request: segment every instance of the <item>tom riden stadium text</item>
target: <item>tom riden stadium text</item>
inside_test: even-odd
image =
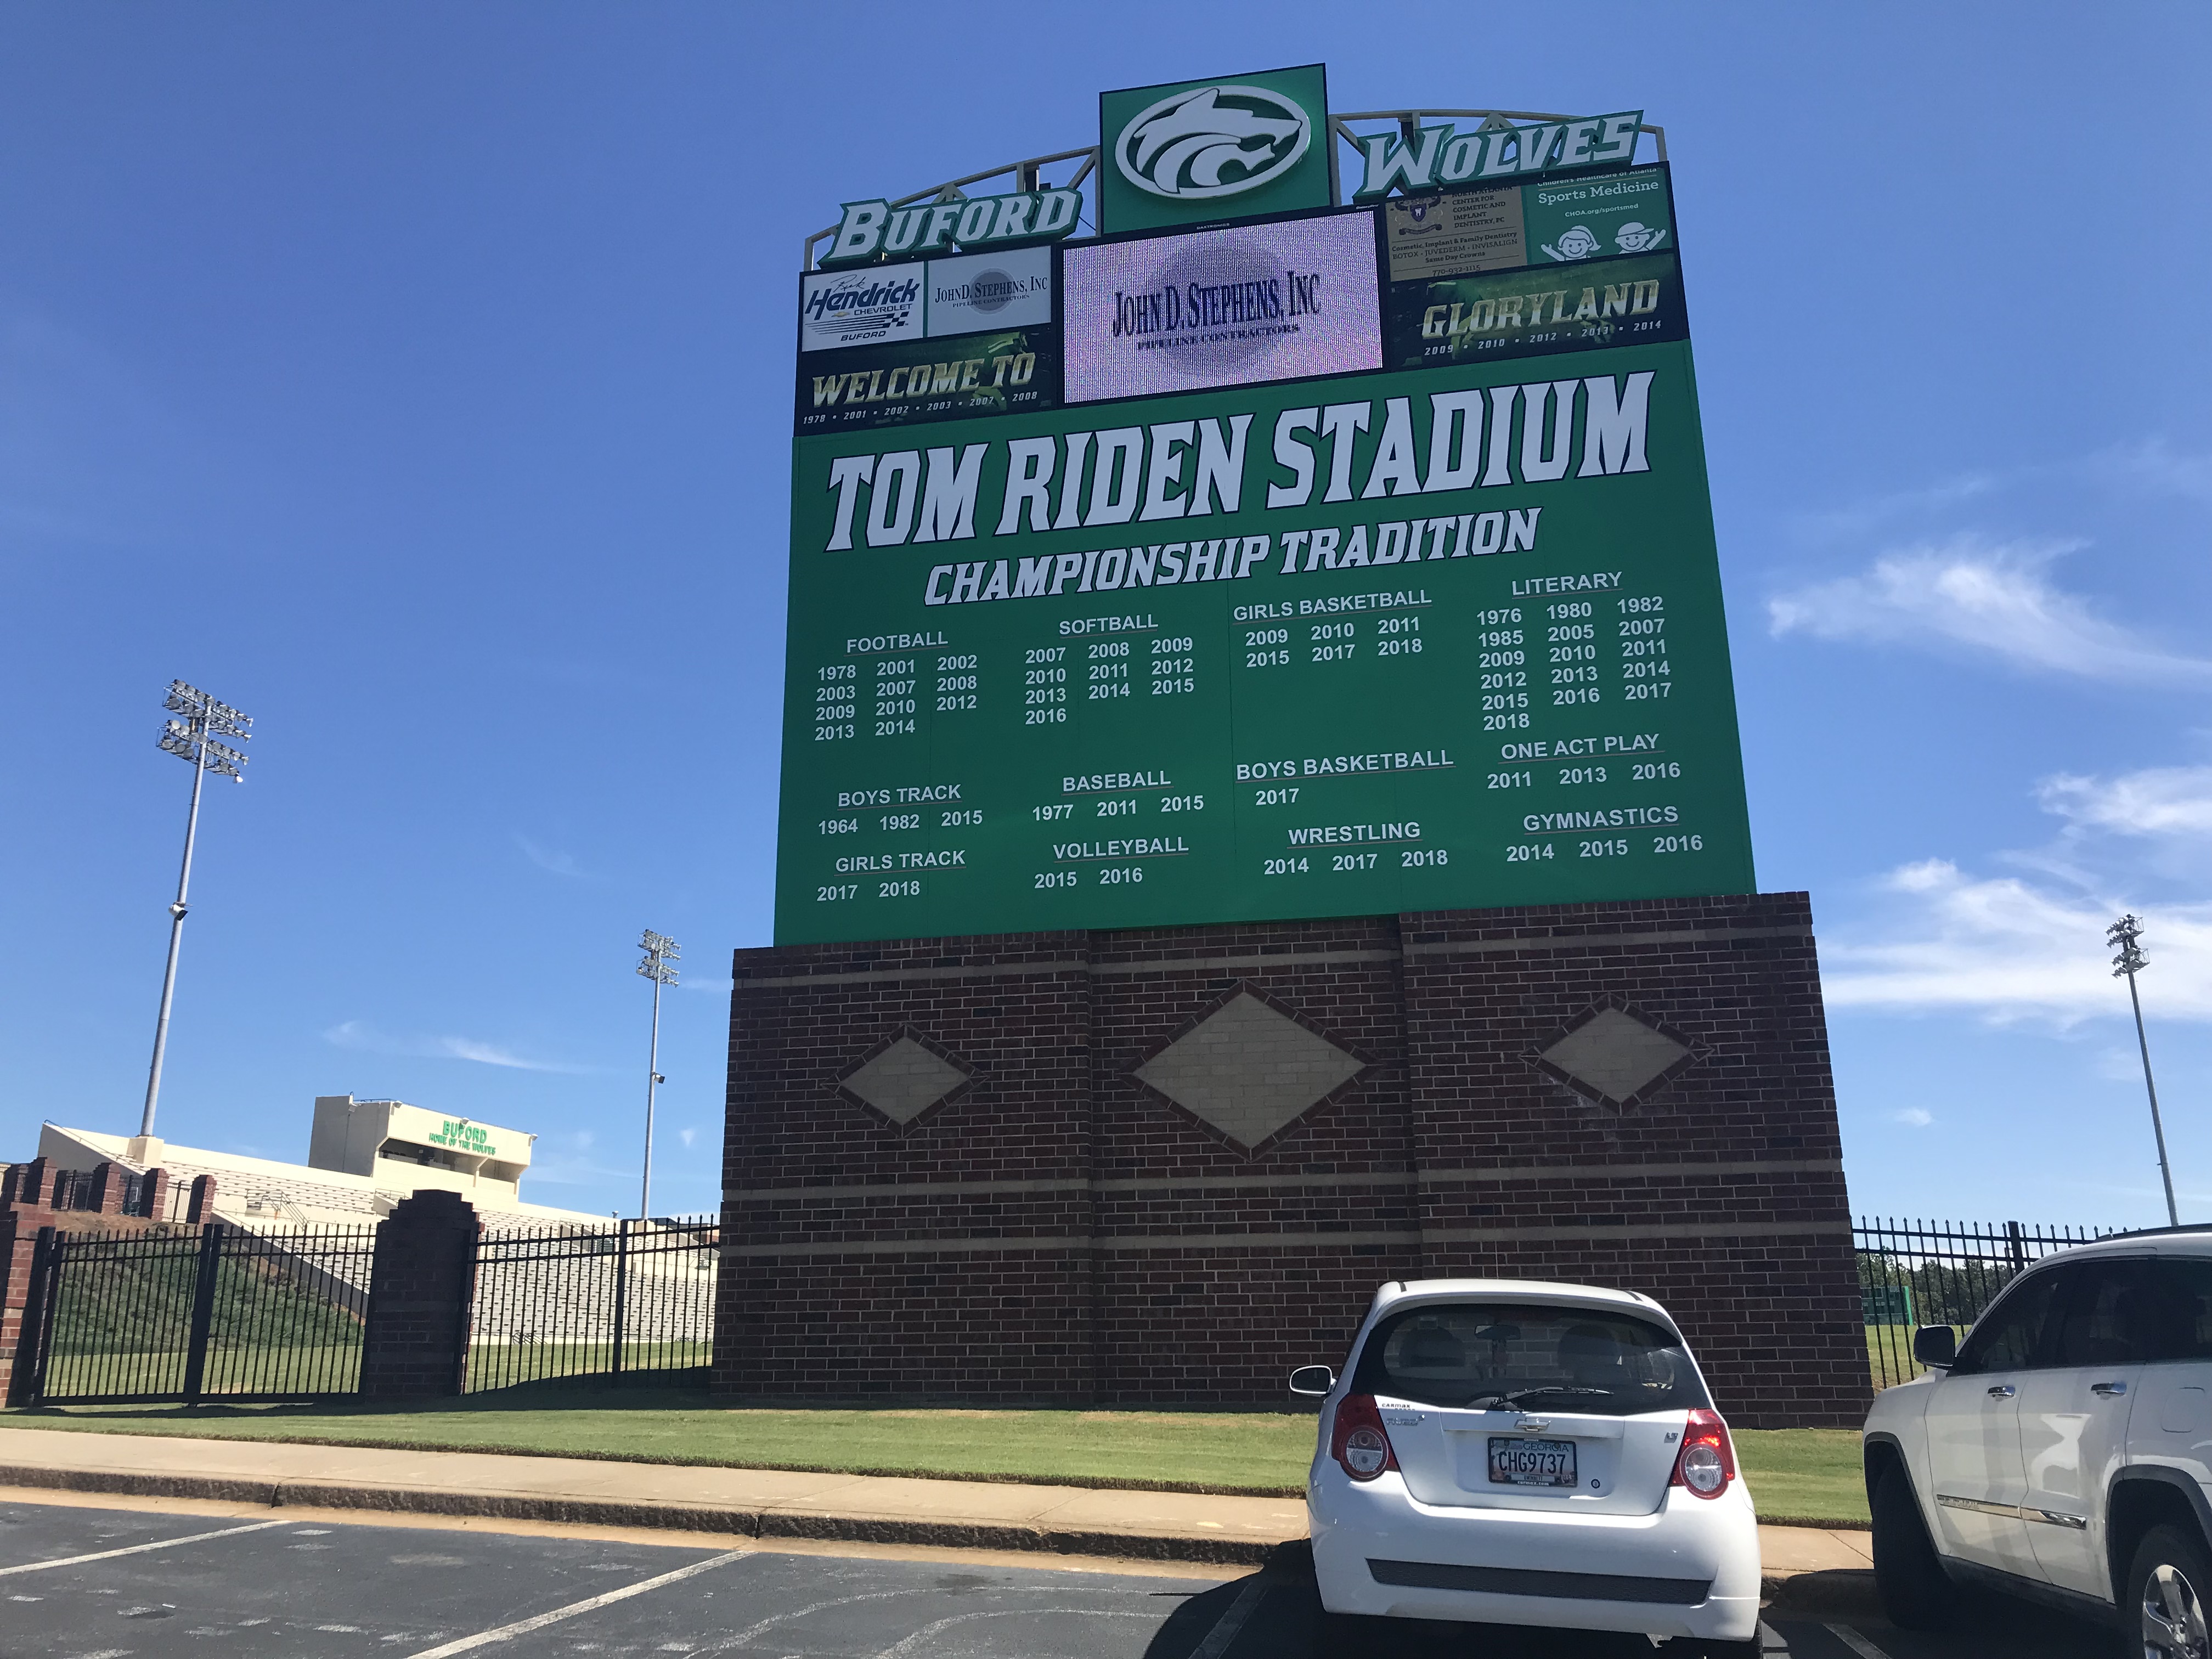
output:
[[[1419,441],[1411,397],[1370,400],[1284,410],[1277,415],[1267,459],[1251,452],[1252,413],[928,449],[836,456],[829,460],[823,488],[836,498],[825,551],[926,544],[975,538],[980,518],[996,537],[1190,519],[1242,511],[1251,474],[1270,513],[1330,503],[1400,497],[1646,472],[1650,389],[1657,370],[1433,393],[1425,399],[1426,445]],[[1359,436],[1372,432],[1376,440],[1359,472]]]

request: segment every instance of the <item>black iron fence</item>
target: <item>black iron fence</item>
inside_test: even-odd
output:
[[[24,1353],[18,1355],[16,1400],[35,1404],[301,1401],[358,1393],[377,1233],[374,1225],[155,1224],[141,1231],[113,1234],[46,1228],[37,1237]],[[562,1226],[510,1226],[476,1235],[464,1388],[471,1394],[563,1378],[702,1382],[711,1359],[720,1230],[714,1216]],[[1970,1224],[1861,1218],[1853,1233],[1872,1382],[1879,1389],[1917,1375],[1911,1348],[1917,1327],[1948,1323],[1963,1334],[2021,1270],[2053,1252],[2106,1236],[2112,1230],[2006,1223]]]
[[[570,1378],[622,1378],[675,1383],[703,1379],[712,1356],[714,1295],[720,1233],[714,1217],[629,1219],[605,1226],[487,1231],[478,1238],[466,1390],[473,1394],[526,1382]]]
[[[291,1225],[259,1230],[210,1223],[193,1227],[161,1225],[125,1235],[42,1229],[35,1246],[26,1399],[34,1404],[291,1401],[351,1394],[358,1390],[362,1336],[375,1235],[374,1227]]]
[[[1861,1218],[1853,1231],[1869,1362],[1875,1389],[1887,1388],[1918,1376],[1921,1369],[1911,1357],[1913,1333],[1921,1325],[1949,1324],[1962,1334],[2012,1279],[2028,1265],[2053,1252],[2106,1236],[2114,1230],[2038,1225],[2013,1222],[1980,1224]]]
[[[33,1405],[303,1401],[359,1393],[378,1233],[375,1225],[321,1225],[273,1220],[264,1224],[155,1224],[125,1232],[46,1227],[35,1242],[23,1352],[18,1354],[11,1399]],[[601,1225],[512,1226],[475,1235],[466,1293],[455,1308],[470,1336],[463,1385],[470,1394],[556,1379],[649,1380],[671,1384],[704,1382],[711,1357],[719,1224],[713,1216],[612,1221]]]

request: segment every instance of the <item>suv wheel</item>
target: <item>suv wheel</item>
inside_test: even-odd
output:
[[[1954,1589],[1930,1540],[1906,1474],[1893,1464],[1878,1478],[1872,1504],[1872,1552],[1877,1588],[1887,1615],[1893,1625],[1906,1630],[1936,1630],[1948,1625],[1954,1607]]]
[[[2128,1608],[2133,1608],[2146,1659],[2205,1659],[2212,1651],[2212,1642],[2208,1642],[2207,1595],[2212,1594],[2212,1565],[2201,1541],[2191,1532],[2168,1523],[2153,1527],[2136,1550],[2129,1577]]]

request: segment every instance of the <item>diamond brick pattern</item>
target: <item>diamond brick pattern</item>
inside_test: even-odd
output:
[[[1644,1091],[1693,1054],[1691,1048],[1635,1016],[1615,1007],[1605,1007],[1540,1053],[1553,1074],[1583,1095],[1615,1109],[1635,1103]]]
[[[1244,1148],[1255,1147],[1270,1139],[1364,1068],[1363,1061],[1245,991],[1136,1070],[1137,1078]]]
[[[843,1088],[901,1127],[908,1124],[963,1086],[972,1073],[933,1052],[910,1036],[902,1036],[881,1051],[839,1078]]]

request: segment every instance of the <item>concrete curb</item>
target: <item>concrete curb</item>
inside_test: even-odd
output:
[[[901,1545],[1248,1567],[1280,1565],[1309,1547],[1304,1536],[1247,1536],[1050,1525],[1048,1521],[943,1519],[645,1498],[593,1497],[358,1481],[76,1468],[0,1462],[0,1486],[234,1503],[276,1509],[290,1506],[361,1513],[412,1514],[698,1532],[753,1539]],[[1870,1570],[1809,1566],[1763,1574],[1762,1599],[1776,1614],[1873,1616],[1880,1606]]]
[[[1098,1530],[704,1506],[645,1501],[543,1497],[434,1489],[0,1465],[0,1486],[301,1507],[699,1531],[750,1537],[910,1545],[1235,1565],[1265,1565],[1284,1545],[1261,1540]]]
[[[1830,1569],[1765,1575],[1762,1580],[1762,1603],[1766,1611],[1776,1615],[1840,1615],[1855,1618],[1875,1618],[1881,1615],[1881,1602],[1872,1571]]]

